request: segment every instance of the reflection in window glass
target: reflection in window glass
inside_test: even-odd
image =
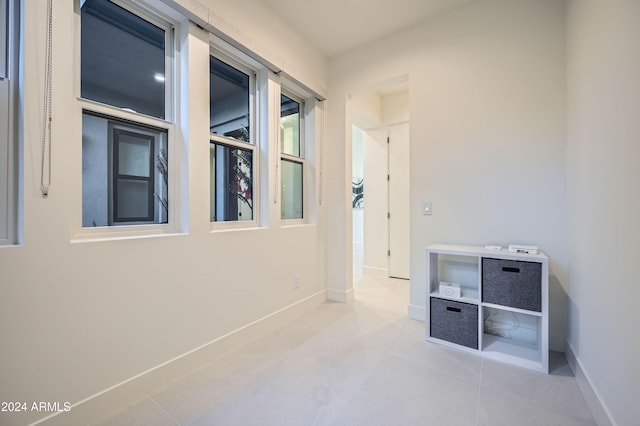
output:
[[[151,138],[140,137],[140,135],[127,133],[129,132],[117,131],[118,166],[120,174],[142,177],[150,177],[150,164],[153,154],[151,142]]]
[[[133,224],[168,223],[168,162],[167,131],[162,129],[154,129],[99,116],[83,113],[82,140],[82,215],[83,227],[108,226]]]
[[[293,100],[285,95],[281,95],[281,110],[280,129],[281,149],[283,153],[299,157],[301,156],[300,149],[300,103]]]
[[[154,148],[154,140],[153,136],[135,133],[117,128],[113,132],[113,140],[114,162],[113,179],[114,185],[113,208],[113,222],[153,221],[154,187],[154,174],[149,173],[153,166]]]
[[[248,221],[253,220],[253,152],[250,150],[237,148],[221,144],[211,143],[210,157],[211,165],[211,213],[210,211],[211,221]]]
[[[282,219],[299,219],[303,218],[303,165],[300,163],[283,159],[281,162],[281,178],[282,194],[281,215]]]
[[[210,133],[228,137],[241,141],[250,142],[250,95],[249,76],[235,68],[211,56],[210,61]]]
[[[85,0],[81,9],[81,97],[160,118],[165,118],[165,30],[107,0]]]

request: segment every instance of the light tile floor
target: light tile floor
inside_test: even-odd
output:
[[[562,353],[551,353],[551,373],[546,375],[482,358],[474,354],[450,349],[425,341],[425,323],[407,318],[408,280],[376,279],[364,276],[357,281],[355,302],[351,305],[326,303],[286,325],[215,360],[209,365],[161,388],[104,419],[97,421],[96,426],[119,425],[400,425],[563,425],[596,425]]]

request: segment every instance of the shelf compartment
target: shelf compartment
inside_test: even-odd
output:
[[[537,262],[529,262],[506,259],[482,258],[482,301],[485,302],[533,311],[541,312],[541,277],[542,265]]]
[[[513,340],[485,333],[483,333],[482,338],[483,354],[493,359],[510,362],[509,363],[540,371],[544,371],[542,362],[541,353],[536,345],[530,345],[520,342],[514,342]]]
[[[444,340],[474,349],[478,349],[478,314],[479,309],[478,305],[465,303],[438,298],[430,298],[430,336],[439,339]]]
[[[463,299],[471,300],[477,303],[479,300],[479,286],[480,280],[479,265],[479,261],[477,257],[472,256],[432,253],[430,261],[432,266],[430,281],[430,293],[435,296],[441,297],[439,294],[439,282],[459,283]],[[450,300],[463,300],[461,299],[453,298]]]
[[[482,310],[483,332],[482,346],[484,351],[499,351],[511,355],[537,361],[541,361],[540,352],[540,341],[541,317],[508,310],[499,309],[483,306]]]

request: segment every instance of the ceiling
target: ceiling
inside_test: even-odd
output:
[[[474,0],[279,0],[262,0],[326,57],[331,57],[418,23],[438,14]]]

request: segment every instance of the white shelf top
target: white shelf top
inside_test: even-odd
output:
[[[450,245],[452,244],[434,244],[427,247],[427,251],[433,253],[469,256],[489,257],[512,260],[527,261],[540,262],[544,263],[548,262],[548,258],[544,253],[540,251],[536,254],[519,253],[511,252],[506,248],[499,250],[493,250],[480,246]]]
[[[541,317],[543,316],[542,312],[526,310],[518,308],[510,307],[510,306],[494,304],[490,303],[483,302],[481,306],[495,309],[519,313],[532,316]]]
[[[431,297],[437,298],[459,302],[472,304],[479,305],[479,291],[470,289],[464,288],[462,290],[462,297],[459,298],[455,297],[451,297],[440,295],[439,290],[432,291],[430,294]]]

